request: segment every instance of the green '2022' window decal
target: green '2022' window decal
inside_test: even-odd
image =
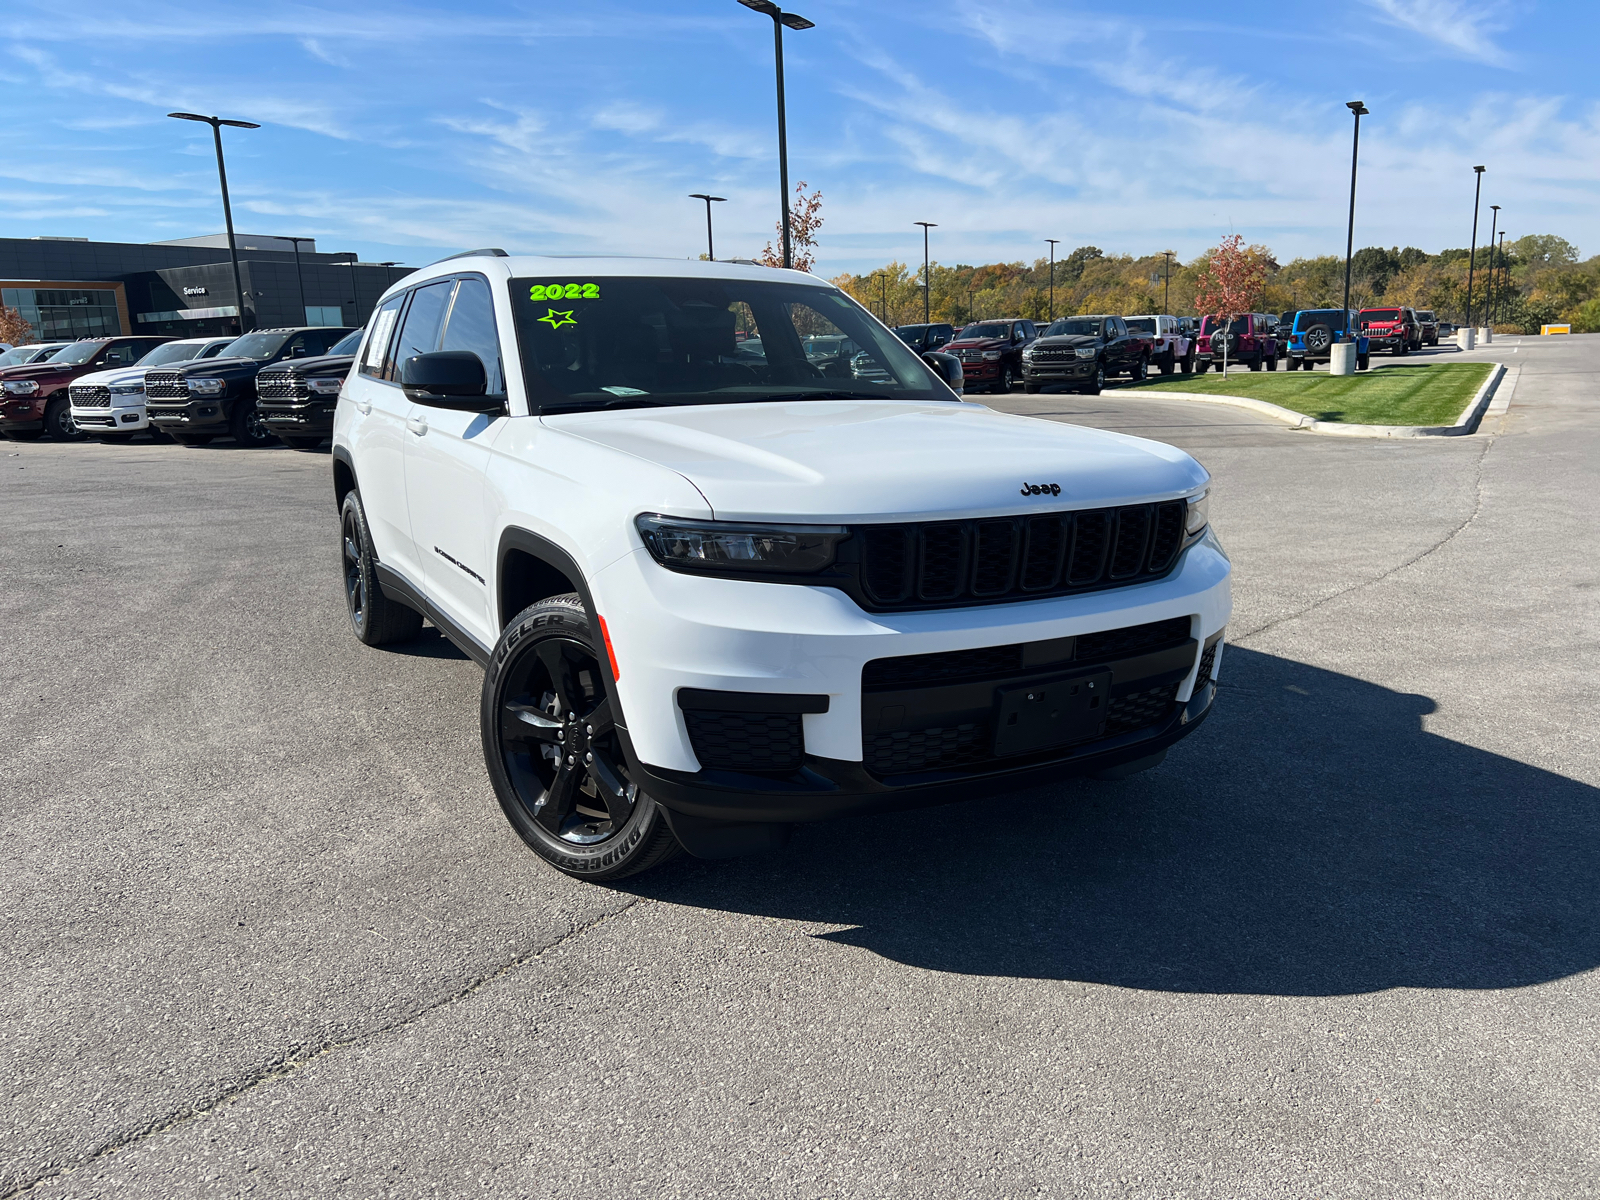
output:
[[[570,299],[599,299],[601,295],[599,284],[591,282],[541,285],[535,284],[531,286],[529,297],[531,301]]]

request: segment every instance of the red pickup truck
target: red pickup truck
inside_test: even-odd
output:
[[[57,441],[75,440],[82,436],[71,418],[69,384],[84,374],[131,365],[156,346],[172,339],[164,337],[126,336],[122,337],[84,339],[71,344],[46,361],[0,369],[0,432],[15,440],[33,440],[44,434]]]

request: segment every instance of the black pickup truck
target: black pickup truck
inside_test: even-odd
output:
[[[149,423],[187,445],[204,445],[215,437],[231,435],[239,445],[262,446],[271,443],[276,435],[259,416],[255,387],[258,372],[279,361],[325,356],[335,344],[354,331],[347,327],[313,327],[258,330],[240,337],[227,350],[228,356],[148,370],[145,377],[146,403]]]
[[[1056,319],[1023,354],[1024,391],[1033,394],[1048,386],[1064,385],[1071,389],[1099,395],[1108,377],[1123,373],[1138,381],[1146,378],[1154,342],[1148,334],[1131,331],[1121,317],[1109,315],[1087,315]]]
[[[266,426],[292,449],[313,450],[332,434],[336,406],[340,390],[358,351],[363,330],[354,330],[332,347],[326,355],[310,358],[288,358],[261,369],[255,379],[257,413]]]

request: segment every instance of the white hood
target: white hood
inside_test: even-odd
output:
[[[1004,413],[976,404],[879,401],[815,401],[640,409],[543,417],[546,426],[675,470],[698,488],[719,519],[802,519],[809,523],[928,518],[957,513],[965,517],[1109,506],[1174,498],[1200,489],[1210,477],[1192,457],[1169,445],[1115,433]],[[1060,486],[1060,495],[1024,493],[1027,484]]]
[[[142,382],[144,374],[147,368],[138,366],[125,366],[83,375],[73,381],[73,385],[95,385],[108,387],[129,382]]]

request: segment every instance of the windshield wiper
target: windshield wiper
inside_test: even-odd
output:
[[[839,390],[812,390],[795,393],[775,393],[761,397],[762,400],[772,401],[793,400],[865,399],[883,400],[894,399],[890,394]]]

